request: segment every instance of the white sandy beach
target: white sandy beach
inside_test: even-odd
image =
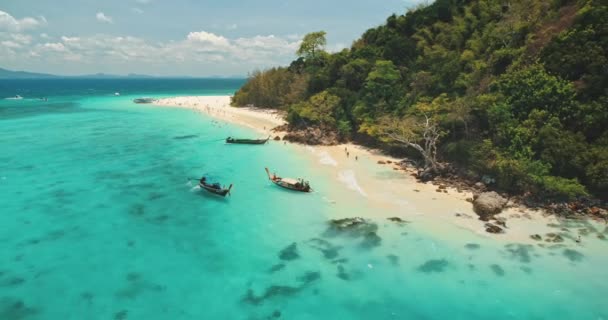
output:
[[[397,216],[403,219],[414,222],[419,226],[435,234],[448,236],[453,230],[464,229],[483,237],[502,239],[509,242],[535,243],[529,236],[536,233],[543,234],[556,231],[546,225],[559,222],[555,217],[545,215],[541,212],[518,207],[505,209],[499,216],[507,219],[507,228],[504,234],[488,234],[484,227],[485,222],[478,220],[471,203],[465,200],[473,196],[470,192],[460,191],[447,187],[447,193],[437,191],[437,186],[430,183],[421,183],[411,176],[413,171],[396,171],[391,164],[376,164],[380,160],[400,161],[356,145],[347,144],[335,146],[298,146],[304,154],[311,156],[312,162],[318,165],[318,169],[333,177],[350,191],[368,199],[373,207],[379,208],[371,214],[385,218]],[[278,112],[258,109],[230,107],[230,96],[192,96],[160,99],[154,104],[160,106],[189,108],[221,120],[248,127],[272,136],[281,135],[270,131],[274,127],[284,124],[283,116]],[[377,170],[370,170],[370,165],[379,166]],[[345,148],[350,152],[346,155]]]

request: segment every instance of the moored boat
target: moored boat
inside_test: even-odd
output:
[[[138,98],[133,100],[133,102],[137,104],[148,104],[152,103],[156,101],[156,99],[152,98]]]
[[[226,143],[231,144],[264,144],[268,142],[270,138],[271,137],[269,137],[265,139],[240,139],[229,137],[226,139]]]
[[[199,181],[199,186],[203,189],[211,193],[224,197],[229,194],[233,185],[231,183],[228,188],[223,187],[218,183],[208,183],[206,177],[202,177]]]
[[[275,174],[271,174],[268,168],[265,168],[266,172],[268,176],[269,180],[278,186],[291,190],[302,192],[311,192],[312,190],[308,181],[301,179],[284,178],[280,177]]]

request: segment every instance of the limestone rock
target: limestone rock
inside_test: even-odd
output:
[[[501,212],[507,202],[507,200],[495,192],[486,192],[481,194],[474,200],[473,205],[474,211],[479,215],[481,220],[487,221],[495,215]]]

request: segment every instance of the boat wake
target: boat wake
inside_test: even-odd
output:
[[[355,171],[349,170],[345,170],[347,171],[340,171],[338,175],[338,180],[345,184],[349,189],[356,191],[362,195],[362,196],[367,197],[367,195],[363,189],[358,185],[354,172]]]

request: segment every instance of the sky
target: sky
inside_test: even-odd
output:
[[[308,32],[323,30],[327,32],[327,50],[333,52],[349,46],[367,29],[382,24],[391,13],[402,14],[424,0],[35,0],[1,0],[0,5],[0,68],[66,75],[74,75],[98,73],[117,74],[135,73],[162,76],[244,76],[253,70],[288,64],[293,60],[301,39]]]

